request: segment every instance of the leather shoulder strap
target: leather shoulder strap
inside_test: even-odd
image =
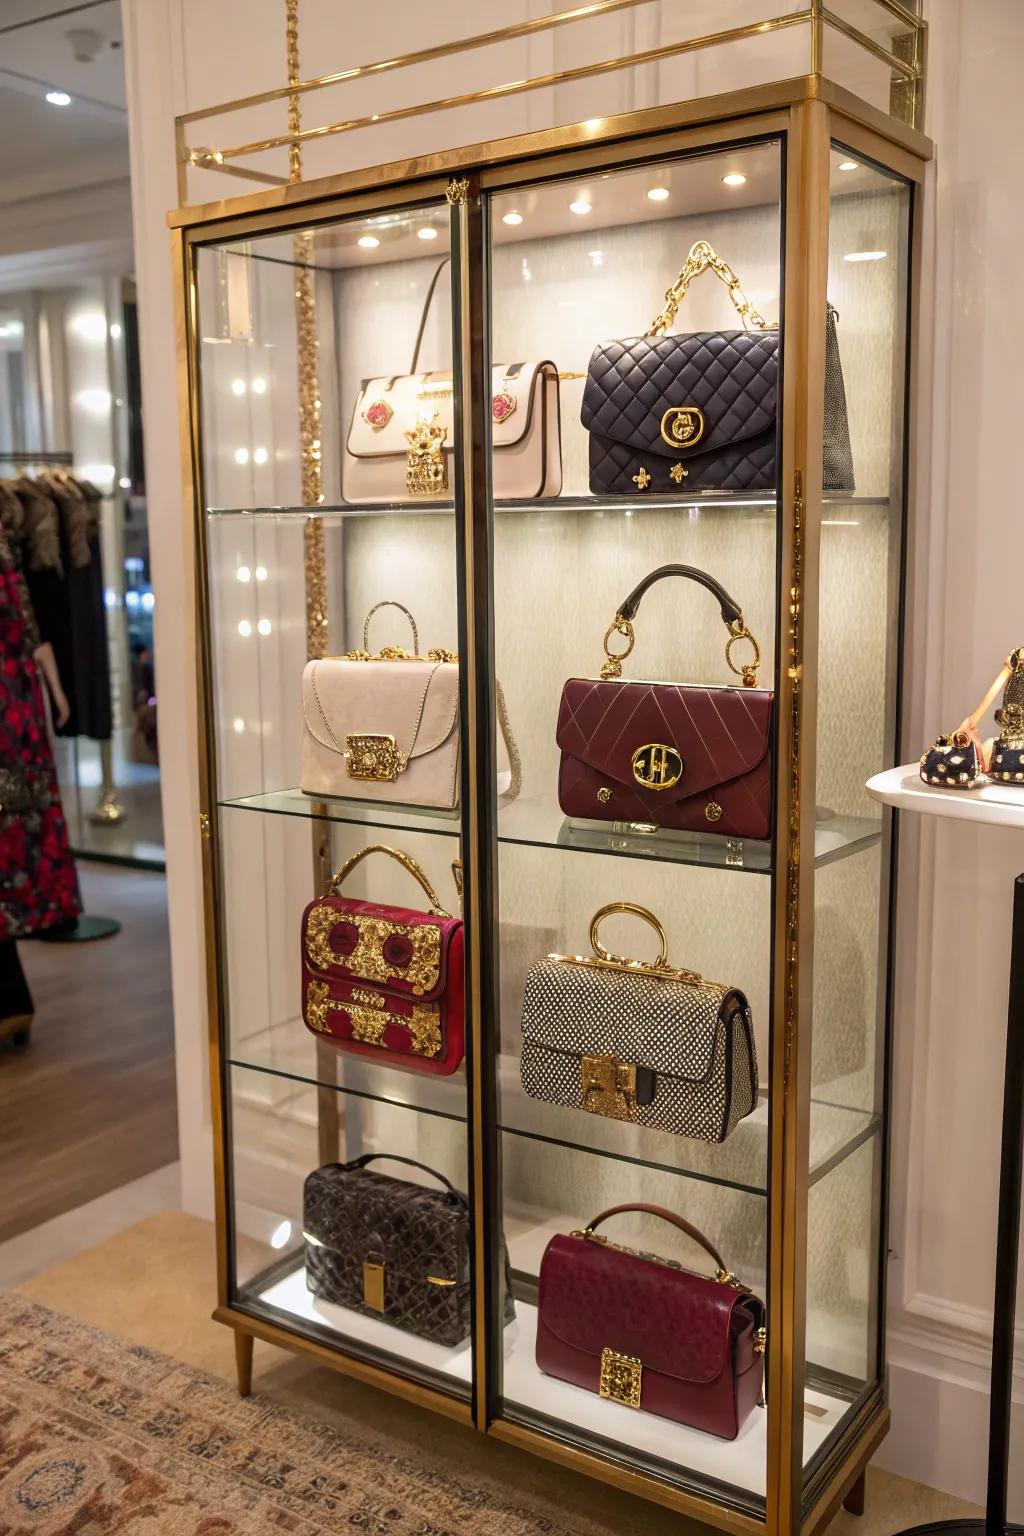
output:
[[[674,576],[690,579],[703,586],[716,597],[720,605],[722,620],[728,625],[742,622],[742,610],[716,579],[699,568],[681,564],[667,564],[651,572],[641,580],[617,610],[623,619],[632,620],[636,614],[643,596],[651,586],[663,578]]]
[[[725,1274],[729,1272],[719,1252],[710,1241],[694,1226],[680,1216],[661,1206],[645,1203],[635,1203],[615,1206],[604,1211],[588,1223],[588,1230],[594,1231],[602,1223],[614,1216],[619,1214],[639,1212],[653,1215],[668,1222],[700,1245],[714,1261],[719,1271]]]
[[[450,258],[446,255],[439,263],[435,270],[428,287],[415,341],[409,373],[413,375],[417,373],[417,366],[430,306],[434,296],[437,285],[444,267],[449,264]]]

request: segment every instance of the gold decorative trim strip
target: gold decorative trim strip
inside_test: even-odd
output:
[[[328,1020],[330,1012],[344,1012],[350,1019],[353,1040],[387,1051],[384,1031],[390,1026],[408,1031],[412,1053],[428,1059],[437,1058],[443,1046],[439,1008],[432,1004],[414,1004],[408,1016],[376,1011],[375,1007],[363,1006],[331,998],[328,985],[315,979],[307,983],[306,1018],[310,1027],[318,1033],[331,1035]]]
[[[801,779],[800,762],[802,698],[801,693],[803,649],[802,617],[803,569],[803,472],[798,468],[795,472],[792,519],[793,545],[790,594],[789,659],[788,675],[791,687],[790,718],[790,775],[788,823],[789,837],[786,884],[786,941],[784,1007],[784,1054],[783,1069],[784,1091],[788,1098],[791,1075],[792,1044],[798,1005],[800,893],[800,825]]]
[[[871,37],[843,19],[826,7],[822,7],[821,15],[824,22],[838,31],[873,55],[907,80],[916,81],[919,77],[919,71],[914,63],[903,59],[876,42]]]

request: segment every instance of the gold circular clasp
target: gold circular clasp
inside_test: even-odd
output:
[[[726,646],[726,661],[731,670],[737,675],[741,676],[745,687],[755,687],[757,683],[757,676],[761,658],[760,646],[741,619],[728,626],[730,637]],[[732,648],[740,640],[747,640],[752,647],[753,657],[751,661],[737,666],[732,659]]]
[[[667,964],[667,938],[659,920],[649,909],[626,900],[605,905],[595,913],[591,921],[589,937],[593,951],[600,959],[616,964],[661,969]],[[604,919],[615,914],[630,914],[638,917],[653,927],[660,941],[660,953],[654,962],[641,962],[609,952],[599,940],[598,930]]]
[[[615,618],[605,633],[603,641],[604,652],[607,659],[601,671],[602,678],[607,680],[621,675],[621,664],[631,653],[635,644],[635,635],[631,621],[620,614],[616,614]],[[609,650],[609,642],[612,636],[617,633],[621,635],[629,642],[624,650],[617,653]]]

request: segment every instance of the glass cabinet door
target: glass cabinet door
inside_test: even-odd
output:
[[[843,1129],[839,1150],[820,1161],[813,1146],[808,1199],[806,1353],[808,1400],[828,1409],[804,1421],[805,1463],[811,1477],[849,1418],[882,1375],[889,1041],[888,990],[892,813],[866,794],[865,780],[896,763],[902,594],[911,187],[838,145],[830,153],[828,293],[839,341],[854,472],[853,493],[827,498],[821,519],[815,828],[818,847],[838,849],[850,828],[857,829],[854,850],[847,858],[828,852],[815,871],[811,1093]],[[826,428],[838,397],[830,388],[826,357]]]
[[[501,1211],[513,1300],[494,1308],[504,1320],[498,1414],[688,1488],[715,1489],[751,1512],[764,1512],[768,1417],[753,1395],[736,1424],[716,1423],[699,1384],[709,1377],[702,1340],[651,1308],[659,1273],[682,1266],[716,1285],[717,1260],[650,1206],[693,1225],[721,1257],[752,1377],[761,1378],[761,1304],[766,1296],[773,859],[771,835],[771,696],[776,672],[779,376],[783,230],[781,142],[762,142],[503,190],[487,199],[491,280],[494,667],[522,762],[522,793],[497,805],[499,993],[493,1040],[498,1099]],[[512,482],[503,397],[545,362],[559,381],[561,476],[545,465],[542,494],[524,497]],[[706,572],[715,589],[678,572],[653,582],[627,626],[618,620],[638,583],[670,564]],[[588,1250],[597,1246],[626,1260],[617,1285],[593,1287]],[[816,1156],[833,1157],[842,1132],[827,1104],[814,1106]],[[603,1211],[628,1209],[587,1232]],[[657,1377],[670,1376],[667,1412]],[[664,342],[649,335],[661,315]]]
[[[463,993],[462,948],[437,933],[435,906],[459,914],[458,667],[459,603],[451,464],[455,449],[449,208],[443,203],[381,210],[288,233],[199,247],[196,272],[202,479],[215,772],[231,1305],[467,1400],[472,1378],[466,1075],[458,1057],[437,1069],[441,1030],[456,1026],[434,1000],[442,972],[449,1000]],[[431,1262],[434,1250],[407,1225],[408,1185],[434,1196],[450,1264]],[[305,906],[326,896],[330,878],[371,845],[385,845],[348,872],[339,894],[356,899],[346,916],[318,906],[318,929],[299,930]],[[355,1237],[342,1165],[370,1156],[381,1160],[358,1172],[360,1197],[377,1201],[377,1226]],[[418,753],[448,745],[431,794],[408,769]],[[393,680],[405,688],[391,733],[371,696]],[[440,679],[450,710],[441,721],[432,690]],[[429,900],[408,869],[413,860],[433,889]],[[321,659],[304,677],[310,636]],[[438,1343],[437,1315],[458,1318]],[[436,726],[436,742],[423,742],[424,721]],[[322,755],[312,778],[306,749]]]

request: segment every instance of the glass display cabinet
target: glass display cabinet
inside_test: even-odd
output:
[[[296,1350],[520,1446],[732,1532],[811,1532],[862,1497],[864,1467],[888,1428],[884,1352],[893,815],[864,794],[867,776],[897,761],[916,204],[929,145],[915,130],[813,78],[579,125],[440,156],[277,190],[175,215],[190,495],[194,497],[203,738],[202,777],[220,1262],[218,1318],[236,1331],[240,1389],[249,1390],[254,1338]],[[713,1275],[699,1247],[648,1207],[679,1215],[710,1239],[735,1285],[765,1302],[765,1394],[730,1439],[658,1414],[614,1382],[599,1394],[538,1366],[539,1272],[548,1243],[623,1205],[601,1233],[624,1249]],[[304,992],[301,918],[350,858],[380,843],[416,860],[445,908],[464,923],[465,1059],[447,1076],[339,1047]],[[313,1170],[371,1155],[410,1158],[423,1168],[379,1167],[426,1189],[441,1175],[468,1199],[470,1323],[456,1346],[394,1326],[370,1296],[347,1308],[311,1289],[304,1184]],[[401,796],[410,754],[382,729],[372,701],[382,663],[362,674],[372,756],[349,735],[332,793],[309,781],[305,738],[332,734],[332,703],[302,681],[307,660],[398,651],[457,669],[450,808]],[[697,989],[710,977],[747,999],[747,1081],[730,1057],[728,1133],[720,1140],[689,1109],[654,1112],[661,1074],[704,1081],[712,1066],[679,1067],[682,1022],[624,1052],[615,1030],[615,980],[652,975]],[[645,679],[674,686],[685,711],[699,695],[721,720],[719,735],[697,720],[636,744],[623,722],[597,747],[610,695],[594,693],[603,670],[609,688]],[[568,1034],[537,1067],[536,978],[547,957],[601,957],[588,971],[598,1022],[553,1004]],[[424,906],[406,870],[379,856],[351,869],[343,893],[370,903]],[[620,338],[649,358],[655,322],[664,337],[696,337],[683,381],[624,367]],[[678,575],[652,583],[639,609],[626,601],[645,577],[669,564],[706,572],[734,604]],[[722,338],[774,359],[769,382],[721,357]],[[736,716],[757,694],[760,747],[736,746]],[[685,790],[690,815],[661,814],[661,790]],[[604,1305],[580,1289],[568,1312]]]

